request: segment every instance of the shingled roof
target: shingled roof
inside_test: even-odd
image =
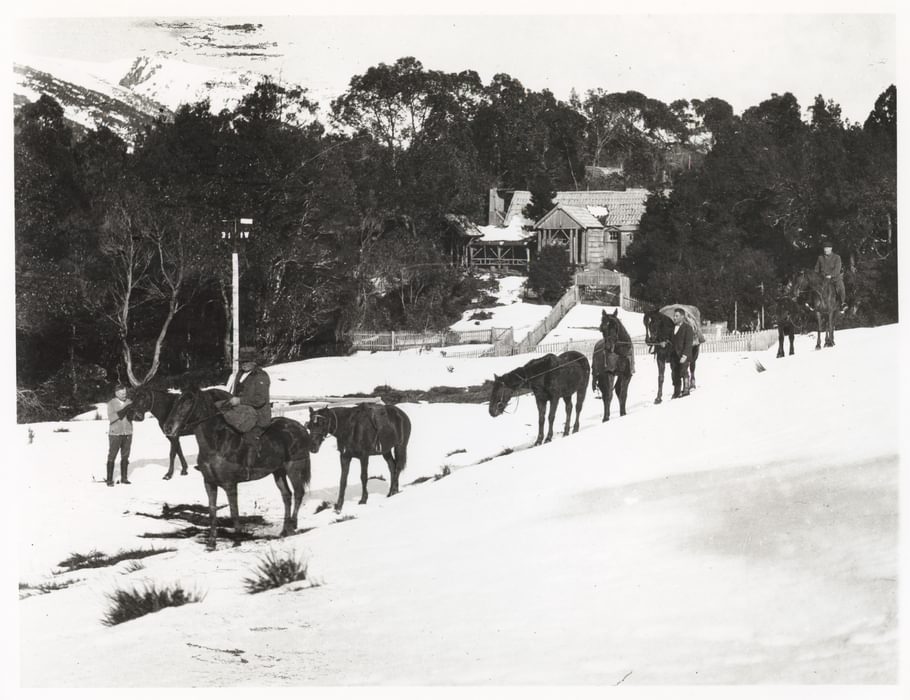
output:
[[[645,210],[645,203],[649,193],[647,189],[637,188],[622,191],[614,190],[562,191],[556,193],[553,203],[567,206],[587,208],[590,213],[602,221],[599,225],[611,227],[637,226]],[[520,213],[531,201],[531,191],[516,190],[513,194],[503,221],[507,226],[513,216]]]

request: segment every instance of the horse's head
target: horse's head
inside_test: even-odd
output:
[[[132,388],[129,392],[129,397],[132,402],[130,408],[133,415],[133,420],[137,420],[141,421],[145,418],[145,414],[152,411],[154,400],[154,395],[152,390],[143,383]]]
[[[177,397],[168,415],[162,425],[162,430],[166,436],[171,437],[179,436],[187,427],[203,421],[207,418],[213,417],[218,413],[213,400],[200,389],[196,388],[186,390]]]
[[[516,391],[521,385],[521,380],[511,372],[501,376],[494,374],[494,379],[489,406],[489,412],[492,417],[496,417],[502,414],[511,398]]]
[[[310,417],[305,426],[310,435],[310,452],[317,453],[326,436],[331,432],[332,426],[333,414],[328,408],[324,408],[316,410],[310,408]]]
[[[617,343],[624,344],[631,344],[631,338],[618,316],[618,308],[611,314],[607,314],[606,311],[602,311],[600,328],[604,341],[605,348],[607,352],[614,352]]]

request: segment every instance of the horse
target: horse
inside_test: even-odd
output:
[[[626,403],[628,388],[632,376],[634,359],[631,337],[619,319],[617,310],[610,316],[603,310],[600,328],[603,338],[595,344],[592,360],[592,390],[600,390],[604,406],[603,423],[610,419],[610,410],[614,389],[614,385],[620,408],[620,416],[626,415]]]
[[[787,286],[791,301],[801,304],[816,316],[817,341],[816,350],[821,350],[821,335],[824,320],[825,332],[825,338],[824,347],[834,347],[835,316],[838,311],[836,289],[834,280],[825,278],[813,270],[804,269],[798,272]]]
[[[576,395],[575,419],[573,432],[579,431],[579,417],[585,398],[590,368],[587,358],[580,352],[568,351],[559,355],[549,354],[531,361],[501,376],[495,375],[489,405],[489,415],[496,417],[502,414],[512,395],[522,387],[529,387],[534,394],[538,409],[539,429],[535,446],[553,439],[553,425],[559,398],[565,402],[566,418],[563,436],[568,436],[572,410],[572,394]],[[545,441],[543,430],[545,411],[549,402],[549,428]]]
[[[157,420],[160,427],[164,433],[164,423],[173,407],[178,395],[163,389],[156,388],[145,384],[140,384],[130,389],[130,397],[132,401],[130,408],[135,416],[140,416],[144,417],[145,413],[151,413]],[[170,443],[169,467],[162,479],[167,480],[173,477],[175,457],[179,457],[181,465],[181,475],[188,475],[188,465],[183,453],[179,440],[180,436],[193,435],[193,428],[188,428],[178,436],[166,436]]]
[[[774,314],[774,325],[778,331],[778,351],[776,357],[781,358],[785,357],[785,339],[789,339],[789,355],[794,355],[794,338],[798,331],[799,315],[799,307],[788,297],[784,296],[776,300],[776,306]]]
[[[221,403],[231,398],[231,393],[219,389],[203,390],[196,388],[185,391],[177,397],[162,429],[168,437],[177,437],[191,428],[199,445],[196,469],[202,472],[209,505],[210,529],[206,544],[209,550],[216,549],[216,520],[217,490],[220,486],[227,495],[234,526],[234,546],[240,546],[240,528],[237,491],[238,483],[256,480],[272,474],[284,502],[284,521],[281,537],[296,533],[298,511],[311,475],[310,456],[311,439],[305,428],[298,422],[285,417],[274,418],[261,436],[258,455],[252,467],[244,467],[244,453],[249,448],[242,435],[228,424],[221,411]],[[291,513],[291,492],[288,486],[288,478],[293,489],[294,505]]]
[[[342,407],[311,409],[307,428],[311,436],[310,450],[317,452],[328,433],[335,436],[341,464],[341,474],[338,498],[334,510],[339,513],[343,507],[350,464],[353,458],[358,458],[361,465],[362,494],[359,504],[367,504],[368,461],[371,455],[382,454],[390,470],[391,484],[387,498],[399,493],[399,474],[405,469],[407,461],[407,448],[411,432],[411,422],[405,412],[396,406],[363,403],[353,407]]]
[[[662,390],[664,381],[666,364],[675,362],[672,344],[674,321],[659,308],[654,308],[644,313],[643,322],[645,327],[646,343],[649,347],[649,351],[654,354],[658,369],[658,391],[654,403],[658,404],[662,403]],[[689,363],[690,381],[690,390],[695,388],[695,372],[696,362],[699,355],[699,345],[695,343]],[[674,376],[673,381],[674,392],[671,398],[678,398],[681,392],[680,379]]]

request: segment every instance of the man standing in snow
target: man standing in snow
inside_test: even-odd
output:
[[[106,484],[110,487],[114,486],[113,475],[115,459],[119,451],[121,459],[121,484],[131,484],[127,478],[128,465],[133,431],[132,422],[132,417],[128,409],[132,402],[127,396],[127,390],[125,386],[119,384],[115,389],[115,396],[107,404],[107,411],[109,422],[109,449],[106,467]]]
[[[258,364],[258,351],[252,347],[242,347],[239,354],[240,371],[231,388],[232,397],[228,402],[230,407],[224,417],[242,433],[247,449],[243,466],[249,471],[254,466],[259,447],[259,438],[271,421],[270,388],[270,377]],[[245,413],[250,413],[250,408],[254,414],[254,424],[244,430]]]
[[[672,339],[673,359],[671,367],[674,390],[672,398],[684,397],[690,394],[689,362],[692,356],[694,341],[694,334],[691,326],[687,323],[684,309],[676,308],[673,315],[674,321],[674,327]]]
[[[822,241],[823,254],[819,255],[815,267],[815,272],[822,276],[826,280],[834,280],[838,305],[842,314],[847,308],[845,301],[845,290],[842,271],[842,262],[840,256],[832,252],[833,250],[831,243],[827,241]]]

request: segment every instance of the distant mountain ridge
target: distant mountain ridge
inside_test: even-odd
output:
[[[180,105],[194,103],[207,99],[213,112],[233,108],[265,76],[261,73],[217,68],[190,63],[161,53],[139,55],[131,62],[121,61],[102,64],[35,57],[14,63],[14,107],[17,111],[24,103],[37,101],[42,94],[51,97],[63,106],[65,118],[78,129],[93,129],[104,124],[130,144],[144,126],[157,117],[171,115]]]

